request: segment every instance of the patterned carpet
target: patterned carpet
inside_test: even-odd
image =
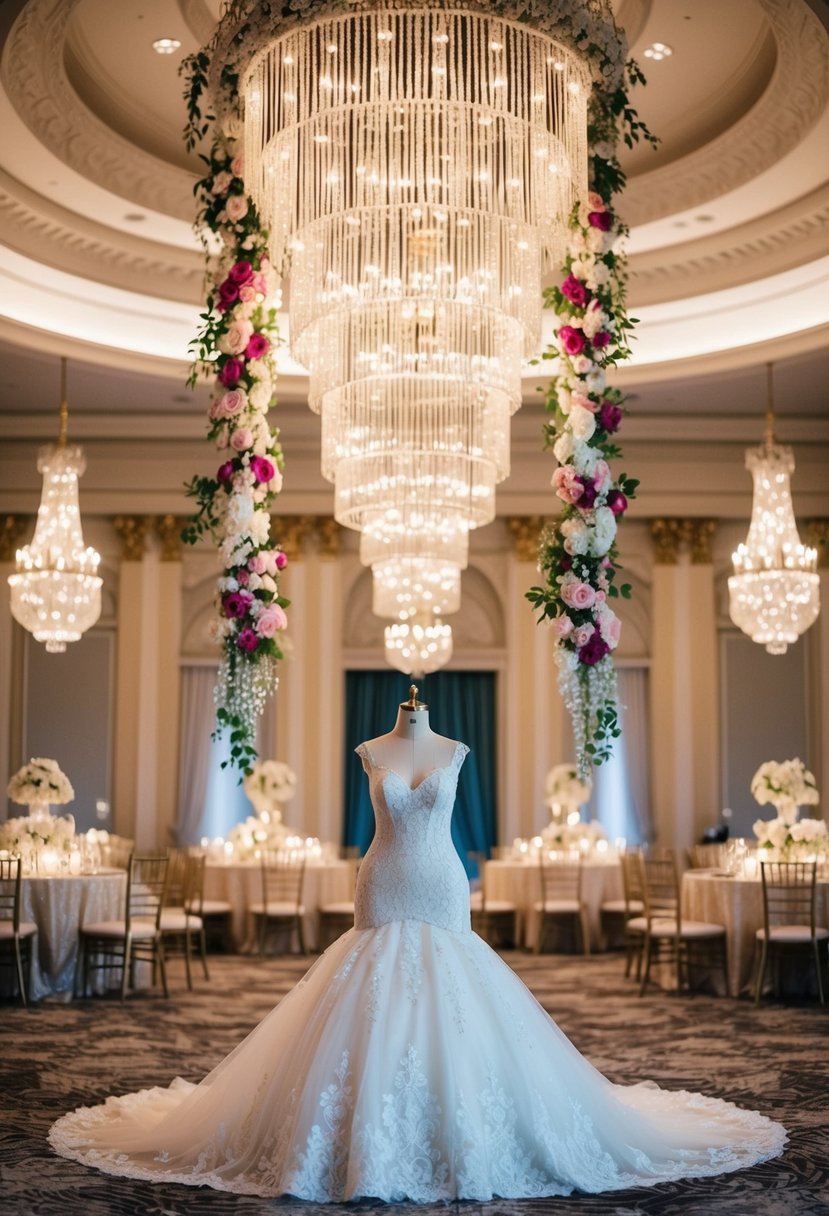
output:
[[[668,1088],[697,1089],[762,1111],[786,1125],[791,1141],[784,1157],[749,1170],[719,1178],[595,1196],[517,1202],[467,1203],[436,1207],[394,1206],[395,1215],[438,1216],[454,1209],[468,1216],[670,1216],[675,1213],[740,1216],[829,1216],[829,1012],[814,1004],[766,1002],[760,1007],[697,994],[690,999],[656,991],[640,1002],[618,955],[578,957],[503,955],[584,1054],[614,1081],[629,1083],[648,1076]],[[172,1000],[145,991],[125,1003],[103,997],[66,1005],[46,1003],[27,1011],[7,1003],[0,1007],[0,1213],[4,1216],[254,1216],[265,1213],[298,1216],[321,1210],[328,1216],[359,1216],[384,1209],[380,1203],[325,1207],[288,1200],[272,1202],[171,1185],[154,1185],[109,1177],[53,1155],[46,1142],[47,1127],[63,1111],[180,1076],[196,1080],[217,1063],[295,983],[308,965],[303,959],[215,956],[211,986],[201,981],[189,995],[174,963]]]

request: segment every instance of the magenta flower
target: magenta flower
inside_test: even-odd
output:
[[[280,571],[287,567],[288,561],[287,555],[282,551],[277,551],[275,558],[276,569]]]
[[[609,652],[610,648],[599,632],[596,630],[578,652],[578,657],[581,662],[588,666],[593,666],[606,656]]]
[[[610,343],[611,335],[607,330],[599,330],[594,336],[592,340],[593,346],[598,349],[603,349]]]
[[[621,422],[623,416],[623,412],[619,406],[608,400],[604,400],[599,411],[598,416],[599,425],[608,433],[612,433],[617,430]]]
[[[255,479],[259,483],[267,483],[275,476],[275,467],[272,461],[266,457],[254,456],[250,461],[250,469]]]
[[[580,308],[584,308],[590,299],[590,294],[584,283],[582,282],[572,274],[569,274],[561,285],[561,292],[571,303]]]
[[[591,211],[588,215],[588,222],[590,226],[605,232],[609,232],[612,227],[613,221],[611,213],[607,211]]]
[[[580,507],[593,508],[597,495],[595,483],[591,479],[582,477],[578,479],[582,482],[582,492],[578,499],[578,504]]]
[[[569,325],[565,325],[560,328],[558,332],[559,341],[565,353],[571,356],[581,354],[585,346],[585,338],[582,331]]]
[[[254,270],[249,260],[240,260],[229,270],[228,279],[234,283],[240,285],[251,280],[254,275]]]
[[[218,290],[218,307],[221,312],[225,311],[238,301],[239,297],[239,286],[227,278],[220,286]]]
[[[262,357],[270,348],[270,342],[266,335],[262,333],[257,332],[252,335],[247,344],[245,351],[245,356],[249,359],[256,359]]]
[[[219,468],[216,475],[218,481],[223,484],[227,485],[231,482],[234,471],[234,465],[232,461],[225,461]]]
[[[607,496],[607,505],[615,516],[623,515],[628,506],[628,501],[625,495],[619,489],[614,489],[609,492]]]
[[[253,628],[249,626],[245,626],[240,632],[236,641],[238,648],[252,654],[258,648],[260,640],[257,634]]]
[[[238,569],[235,576],[237,581],[240,586],[246,586],[249,580],[249,572],[244,569]]]
[[[237,592],[231,592],[224,596],[222,601],[225,614],[228,618],[235,619],[243,618],[247,613],[248,609],[254,598],[253,593],[246,591],[239,591]]]
[[[560,570],[567,572],[572,569],[572,557],[568,554],[564,553],[560,558],[558,564]]]
[[[219,373],[218,378],[221,383],[228,388],[234,388],[244,373],[245,367],[244,360],[233,357],[226,360]]]

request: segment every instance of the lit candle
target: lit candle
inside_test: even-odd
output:
[[[59,867],[59,858],[56,850],[51,848],[44,848],[40,854],[40,867],[44,874],[56,874]]]
[[[81,873],[82,867],[82,861],[81,854],[79,850],[74,849],[70,851],[69,858],[69,870],[70,874],[77,875]]]

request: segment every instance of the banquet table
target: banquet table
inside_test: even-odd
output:
[[[204,898],[224,900],[231,904],[233,942],[237,950],[246,951],[253,948],[253,927],[246,911],[249,903],[261,901],[262,895],[261,866],[259,861],[233,862],[208,862],[205,868]],[[319,940],[319,909],[324,904],[349,900],[353,897],[354,865],[347,861],[336,860],[316,863],[307,862],[304,871],[302,901],[304,906],[303,931],[306,947],[316,950]]]
[[[485,863],[484,879],[487,899],[506,900],[515,904],[518,912],[518,943],[529,947],[535,944],[538,931],[538,913],[533,905],[541,900],[541,880],[538,861],[492,860]],[[591,950],[605,948],[601,924],[601,906],[605,901],[624,898],[621,867],[616,857],[601,859],[589,858],[582,862],[582,896],[587,906]]]
[[[734,997],[753,991],[756,930],[763,927],[763,900],[761,880],[707,870],[692,870],[685,873],[682,880],[682,913],[684,918],[724,925],[726,929],[728,957],[728,995]],[[829,878],[817,883],[817,924],[829,926]],[[722,985],[722,978],[714,971],[710,977],[714,984]],[[811,960],[806,958],[802,967],[813,975]]]
[[[38,927],[36,946],[33,952],[30,992],[33,1002],[51,997],[68,1001],[72,998],[79,947],[79,930],[83,923],[114,919],[123,916],[127,879],[125,870],[101,870],[96,874],[40,876],[24,876],[22,885],[21,920],[36,923]],[[12,974],[5,968],[0,975],[4,993],[11,992]],[[92,982],[101,985],[104,973],[92,973]]]

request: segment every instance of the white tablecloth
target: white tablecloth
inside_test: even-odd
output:
[[[240,950],[250,948],[252,941],[252,929],[246,914],[247,905],[262,900],[261,866],[258,861],[238,863],[208,863],[205,869],[205,898],[227,900],[232,906],[232,933],[235,946]],[[303,931],[307,948],[316,949],[319,939],[318,925],[320,905],[352,899],[354,867],[349,861],[336,861],[317,864],[305,864],[302,901],[305,908]]]
[[[486,898],[507,900],[516,904],[519,914],[519,938],[523,945],[534,946],[538,931],[538,915],[533,905],[541,899],[541,879],[538,862],[493,860],[485,863]],[[623,898],[621,867],[616,859],[608,861],[585,861],[582,867],[582,896],[587,906],[591,948],[595,950],[604,948],[600,911],[603,902]]]
[[[66,1000],[71,999],[78,955],[79,929],[83,923],[113,919],[123,916],[127,876],[122,869],[91,875],[28,876],[23,878],[21,920],[38,924],[38,934],[32,960],[31,999],[36,1001],[49,996],[59,996]],[[11,990],[11,972],[5,967],[0,974],[4,993]],[[98,983],[103,973],[91,976],[92,983]]]
[[[753,991],[756,930],[763,927],[763,901],[761,880],[712,874],[708,871],[692,870],[684,874],[682,882],[682,911],[684,918],[725,925],[727,936],[729,995],[735,997],[745,992]],[[818,881],[817,923],[829,927],[829,880]],[[802,969],[813,975],[813,967],[810,957],[803,955]],[[712,980],[721,984],[722,978],[713,973]]]

